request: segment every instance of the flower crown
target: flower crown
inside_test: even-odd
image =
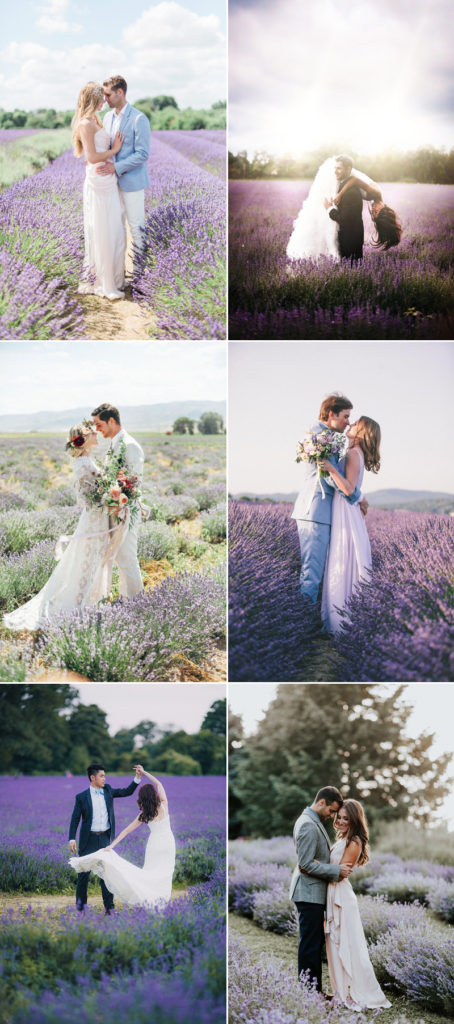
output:
[[[94,421],[85,418],[82,422],[82,429],[80,433],[68,441],[65,446],[65,450],[77,449],[82,448],[90,434],[95,432]]]

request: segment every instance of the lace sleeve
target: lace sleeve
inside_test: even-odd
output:
[[[75,481],[78,495],[84,505],[88,504],[88,499],[93,492],[95,482],[99,474],[93,462],[85,456],[81,456],[79,459],[75,460],[74,471]]]

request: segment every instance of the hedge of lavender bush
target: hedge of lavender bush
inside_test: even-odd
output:
[[[452,565],[454,549],[454,520],[449,516],[371,509],[367,518],[373,557],[373,582],[360,584],[344,616],[344,627],[333,643],[339,657],[336,672],[340,681],[451,681],[454,677],[454,608],[451,583],[446,568]],[[314,607],[302,599],[296,587],[300,561],[296,528],[290,518],[291,506],[233,502],[229,527],[230,553],[230,661],[232,681],[292,680],[300,667],[314,624]]]
[[[353,268],[347,261],[336,262],[330,258],[299,261],[290,265],[286,257],[286,247],[294,222],[311,182],[250,180],[230,182],[229,218],[230,337],[235,339],[311,339],[452,338],[454,296],[450,269],[453,257],[453,186],[386,184],[381,186],[387,202],[398,211],[405,230],[400,245],[383,254],[370,245],[373,228],[366,205],[362,204],[365,234],[364,260]]]
[[[24,603],[41,590],[46,583],[55,565],[55,542],[43,540],[37,544],[29,551],[0,558],[0,609],[4,612],[9,612]]]
[[[449,931],[443,932],[436,930],[426,921],[416,925],[414,922],[409,930],[405,924],[391,930],[378,938],[376,943],[369,947],[370,956],[379,981],[387,980],[398,990],[405,993],[409,999],[417,1001],[421,1005],[452,1017],[454,1013],[454,937]]]
[[[327,1003],[322,995],[310,985],[297,981],[295,969],[266,954],[255,960],[251,957],[244,942],[230,936],[229,941],[229,1011],[232,1024],[364,1024],[370,1019],[368,1015],[349,1010],[336,1003]],[[393,1024],[410,1024],[404,1016],[399,1016]]]
[[[179,548],[178,539],[174,530],[163,522],[147,522],[142,525],[139,532],[138,543],[138,557],[140,563],[147,562],[154,560],[160,560],[165,558],[171,561],[175,558],[178,553]]]
[[[6,555],[28,551],[39,542],[45,540],[57,540],[60,535],[73,532],[81,513],[81,509],[73,504],[69,509],[65,505],[60,509],[50,509],[26,511],[21,509],[0,513],[0,555]]]
[[[44,629],[41,644],[42,656],[48,663],[70,669],[93,680],[108,681],[159,681],[165,679],[170,660],[174,654],[180,653],[197,662],[206,658],[225,629],[225,590],[222,570],[216,574],[204,575],[186,572],[166,577],[161,584],[129,600],[120,599],[113,604],[107,603],[99,607],[90,607],[56,618]]]
[[[229,506],[229,677],[231,681],[288,681],[294,677],[310,647],[310,638],[316,624],[315,613],[312,603],[302,598],[298,586],[300,563],[299,543],[295,524],[290,518],[290,507],[285,505],[252,504],[234,501]]]
[[[134,280],[134,299],[150,307],[151,333],[157,338],[225,338],[225,176],[222,167],[219,141],[186,132],[182,136],[178,147],[169,144],[168,133],[152,132],[149,163],[151,186],[146,192],[145,246],[140,274]],[[77,338],[84,335],[83,310],[76,293],[83,262],[82,188],[85,171],[82,159],[78,161],[69,150],[38,173],[7,188],[0,196],[0,236],[3,252],[0,262],[0,336],[9,339]]]
[[[201,537],[206,541],[213,543],[219,543],[226,539],[227,528],[226,519],[226,508],[224,503],[216,505],[207,511],[202,512],[200,519],[201,523]]]

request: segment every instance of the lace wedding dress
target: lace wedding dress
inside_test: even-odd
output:
[[[69,863],[78,872],[92,871],[102,879],[110,892],[121,900],[131,905],[154,906],[167,904],[171,900],[172,879],[175,863],[175,840],[170,824],[169,813],[159,820],[155,819],[147,823],[150,833],[147,843],[143,868],[139,868],[117,854],[115,850],[109,851],[104,849],[79,857],[70,858]]]
[[[102,165],[87,163],[83,194],[85,251],[84,266],[84,279],[78,289],[80,293],[93,293],[112,300],[124,297],[123,291],[124,283],[126,236],[116,174],[98,175],[95,169]],[[110,138],[106,129],[100,128],[94,136],[95,148],[97,152],[107,151],[110,146]]]
[[[348,878],[328,885],[325,929],[326,945],[330,979],[333,992],[346,1006],[355,1011],[390,1007],[391,1003],[387,1000],[376,979],[369,955],[356,897]],[[331,851],[330,863],[340,864],[345,850],[346,838],[337,841]]]
[[[330,541],[323,582],[321,616],[329,632],[339,632],[342,620],[338,610],[343,608],[357,585],[362,580],[369,581],[372,564],[370,543],[365,521],[358,503],[351,505],[337,490],[333,496]],[[356,446],[355,451],[359,453],[360,465],[357,486],[361,488],[364,472],[364,457],[360,448]]]
[[[5,615],[3,622],[7,628],[17,630],[26,629],[32,631],[44,626],[48,620],[60,613],[93,604],[108,596],[111,583],[112,560],[124,537],[124,524],[109,530],[109,518],[101,511],[89,504],[86,497],[99,472],[93,460],[85,455],[74,458],[74,471],[78,500],[84,507],[73,535],[60,537],[56,546],[57,566],[42,590],[29,601],[11,613]]]
[[[287,255],[290,260],[307,259],[315,259],[321,256],[328,256],[338,260],[340,258],[338,242],[338,224],[330,218],[324,206],[324,198],[331,198],[337,193],[338,183],[335,174],[335,157],[330,157],[320,166],[298,216],[293,225],[293,231],[287,246]]]

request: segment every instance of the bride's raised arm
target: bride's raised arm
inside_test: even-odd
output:
[[[355,186],[359,186],[367,195],[367,200],[382,200],[382,193],[375,182],[367,182],[357,176],[353,173],[333,199],[333,203],[338,206],[341,199],[349,189]]]
[[[143,823],[140,819],[140,815],[139,815],[127,826],[126,826],[109,846],[104,849],[111,850],[129,834],[133,831]]]
[[[150,780],[155,787],[161,800],[167,804],[168,802],[165,790],[161,782],[154,776],[150,773],[145,770],[142,765],[137,765],[135,770],[139,770],[145,776]]]
[[[103,162],[119,152],[123,143],[123,137],[120,132],[117,132],[111,149],[103,152],[97,152],[95,147],[94,138],[101,125],[90,121],[86,120],[80,122],[79,129],[84,154],[87,161],[91,164]]]
[[[347,453],[345,465],[345,477],[340,473],[336,467],[327,460],[320,461],[320,465],[322,469],[328,472],[335,482],[337,486],[344,494],[348,496],[352,495],[356,487],[360,468],[360,462],[359,453],[355,451],[355,448],[351,448]]]

